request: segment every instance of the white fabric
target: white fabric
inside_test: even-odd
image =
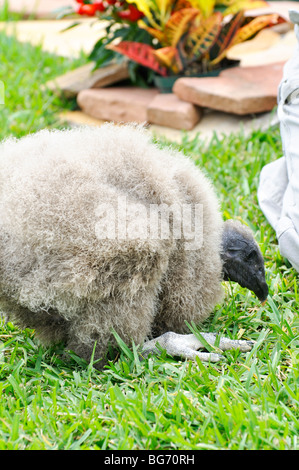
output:
[[[299,11],[290,10],[290,19],[295,23],[295,31],[298,42],[294,55],[285,65],[283,77],[279,87],[278,98],[278,114],[284,157],[265,166],[261,171],[258,192],[259,205],[269,222],[276,231],[281,254],[289,260],[295,269],[299,272]]]

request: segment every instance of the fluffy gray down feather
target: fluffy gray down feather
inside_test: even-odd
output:
[[[161,149],[153,143],[147,131],[139,127],[107,124],[99,128],[79,128],[62,131],[41,131],[18,140],[8,139],[0,144],[0,309],[8,318],[22,327],[34,328],[44,344],[64,341],[67,347],[88,360],[96,342],[96,358],[104,357],[109,343],[115,344],[113,329],[128,343],[141,344],[148,338],[170,331],[181,333],[186,331],[186,321],[203,322],[222,298],[222,266],[220,256],[221,246],[222,220],[213,188],[204,174],[190,159],[171,149]],[[127,238],[119,226],[116,231],[117,239],[104,239],[98,236],[104,214],[98,211],[105,204],[117,210],[120,199],[126,201],[126,223],[139,228],[145,223],[144,218],[136,212],[136,203],[143,203],[147,208],[151,205],[203,204],[203,243],[200,249],[187,250],[183,239]]]

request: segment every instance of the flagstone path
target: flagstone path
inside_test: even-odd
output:
[[[33,16],[37,18],[57,18],[57,9],[67,6],[75,6],[75,0],[9,0],[9,7],[10,11],[17,13],[23,14],[25,16]],[[0,0],[0,6],[4,4],[5,0]]]

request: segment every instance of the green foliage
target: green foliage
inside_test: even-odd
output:
[[[127,25],[120,26],[116,29],[113,28],[113,24],[109,24],[106,28],[106,33],[95,45],[89,57],[93,61],[95,62],[95,67],[98,68],[102,66],[106,65],[113,61],[121,62],[126,59],[122,56],[114,53],[115,52],[106,47],[114,40],[119,39],[122,41],[129,41],[136,40],[145,44],[150,44],[150,35],[146,31],[139,28],[136,23],[131,23],[129,28]]]
[[[193,0],[161,1],[134,0],[140,12],[145,15],[144,19],[134,22],[123,23],[119,26],[119,18],[104,12],[100,17],[111,20],[105,37],[96,44],[90,58],[96,59],[98,65],[119,59],[118,54],[124,55],[131,60],[160,75],[191,75],[225,67],[227,63],[226,55],[229,48],[252,37],[262,29],[277,23],[278,15],[264,15],[257,18],[245,18],[244,13],[245,9],[265,7],[267,4],[263,1],[256,2],[251,0],[222,2]],[[147,36],[142,36],[141,32],[147,32]],[[126,1],[133,4],[133,0]]]
[[[216,364],[176,360],[163,354],[159,357],[151,357],[142,362],[139,358],[137,345],[130,348],[120,342],[119,356],[100,373],[71,352],[67,362],[62,355],[62,349],[41,347],[32,330],[21,331],[11,324],[0,323],[0,449],[102,449],[195,450],[199,449],[264,450],[281,450],[298,449],[298,313],[299,291],[297,287],[298,275],[279,254],[275,234],[258,208],[256,193],[260,170],[264,164],[281,156],[281,146],[279,130],[275,128],[267,131],[255,131],[249,137],[241,133],[225,137],[215,135],[207,144],[198,136],[192,139],[183,134],[181,145],[173,144],[195,160],[216,185],[224,217],[238,217],[253,229],[265,257],[270,294],[268,302],[263,308],[250,292],[232,283],[225,286],[226,296],[224,304],[216,307],[211,319],[201,329],[216,332],[235,339],[241,338],[257,341],[252,351],[245,354],[234,351],[224,352],[227,362]],[[58,114],[65,104],[39,86],[75,64],[68,61],[43,53],[40,48],[32,48],[0,34],[1,77],[6,77],[6,105],[0,105],[1,138],[12,134],[20,136],[47,126],[60,127]]]
[[[104,6],[99,10],[94,9],[90,16],[106,21],[105,32],[95,44],[89,59],[95,62],[95,68],[124,60],[135,63],[134,69],[130,64],[129,69],[131,82],[137,85],[148,86],[153,83],[154,73],[162,76],[171,75],[196,75],[225,68],[229,65],[235,65],[235,61],[230,61],[226,58],[227,52],[232,46],[251,38],[261,30],[283,20],[278,14],[262,15],[257,18],[244,16],[244,10],[263,8],[268,4],[263,0],[219,0],[174,0],[128,0],[121,2],[105,2]],[[82,15],[81,6],[77,10],[74,3],[74,8],[66,7],[62,9],[59,17],[72,15],[76,12]],[[91,4],[82,6],[92,7],[93,2],[84,1]],[[71,27],[77,26],[77,21]]]

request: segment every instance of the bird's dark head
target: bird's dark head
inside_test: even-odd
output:
[[[222,240],[222,249],[221,256],[223,264],[223,279],[237,282],[242,287],[246,287],[255,293],[259,300],[263,302],[267,299],[268,293],[268,287],[265,278],[265,274],[264,261],[259,247],[255,241],[252,233],[249,228],[237,221],[227,220],[224,224]]]

